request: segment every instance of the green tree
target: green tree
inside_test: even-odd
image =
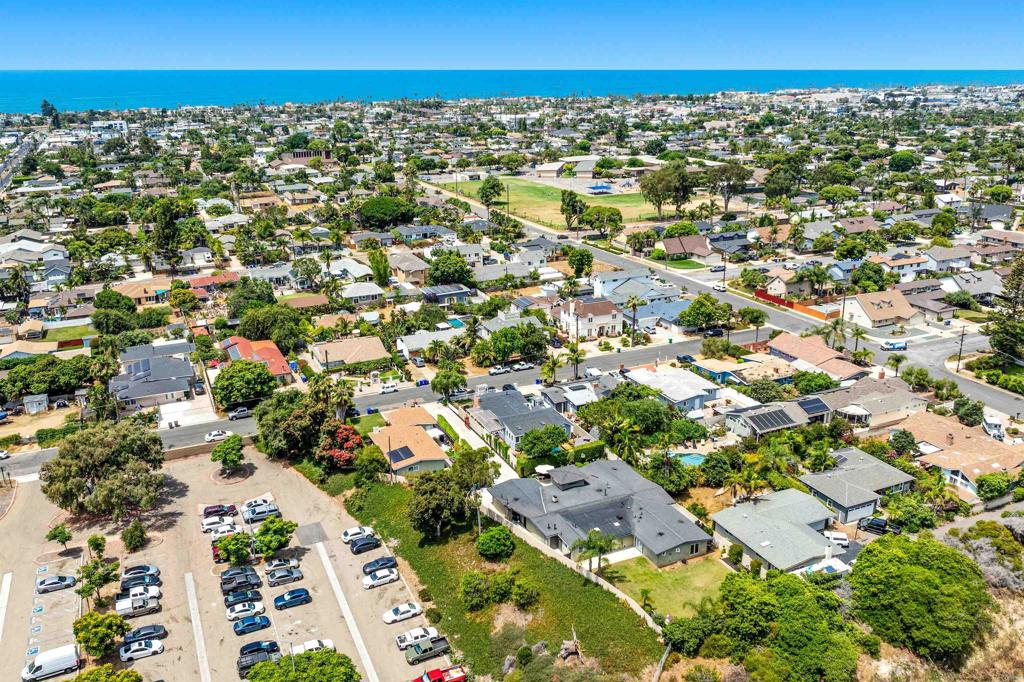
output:
[[[227,315],[232,318],[240,318],[248,311],[253,308],[274,304],[276,300],[273,291],[272,285],[267,281],[254,279],[247,277],[242,277],[239,281],[231,290],[227,298]]]
[[[237,434],[233,434],[226,439],[216,445],[211,452],[211,461],[220,463],[222,471],[230,471],[239,467],[244,460],[242,437]]]
[[[220,404],[226,407],[230,407],[241,404],[258,402],[272,395],[277,385],[277,381],[264,363],[246,360],[234,360],[218,373],[213,385],[214,394]]]
[[[721,165],[712,167],[706,172],[706,180],[708,188],[722,196],[723,202],[723,210],[727,213],[731,198],[745,189],[747,181],[752,177],[753,171],[735,163],[726,163]]]
[[[106,664],[101,666],[92,668],[80,674],[74,678],[74,682],[143,682],[143,678],[141,674],[135,670],[129,669],[115,670],[111,664]]]
[[[680,314],[678,321],[681,325],[702,330],[720,325],[726,319],[726,308],[709,294],[699,294],[691,303],[689,307]]]
[[[579,218],[580,223],[606,236],[610,239],[614,239],[621,231],[623,226],[622,212],[618,208],[605,206],[590,206]]]
[[[793,376],[793,383],[797,390],[801,396],[817,393],[839,387],[839,383],[823,372],[799,371]]]
[[[427,276],[428,284],[434,286],[448,284],[462,284],[468,286],[473,286],[473,272],[463,256],[457,252],[445,250],[440,252],[433,257]]]
[[[540,368],[540,373],[543,380],[546,384],[551,385],[557,383],[557,370],[564,365],[564,357],[561,355],[556,355],[552,353],[546,356]]]
[[[155,502],[164,482],[164,475],[159,471],[163,462],[163,446],[158,434],[132,422],[111,423],[105,422],[92,428],[67,436],[61,442],[55,458],[43,464],[40,473],[43,493],[51,503],[74,514],[86,512],[121,519],[130,512],[150,508]]]
[[[468,508],[468,501],[465,495],[454,483],[451,469],[443,469],[436,472],[424,474],[416,479],[413,485],[413,494],[410,500],[408,510],[410,523],[413,528],[424,535],[432,535],[438,538],[454,526],[463,523],[466,519]]]
[[[110,289],[109,285],[97,293],[93,305],[98,310],[116,310],[128,314],[133,314],[136,310],[136,305],[132,299],[120,293]]]
[[[181,313],[186,314],[196,309],[199,304],[199,300],[196,294],[190,289],[179,288],[171,292],[168,301],[170,305]]]
[[[96,598],[97,603],[101,602],[100,592],[103,587],[118,580],[120,571],[120,565],[118,560],[109,561],[100,556],[82,564],[78,569],[78,585],[74,591],[84,599]]]
[[[466,388],[467,384],[466,378],[458,372],[449,370],[443,370],[436,373],[430,384],[432,391],[437,394],[442,396],[443,402],[448,402],[452,394]]]
[[[747,395],[761,403],[765,403],[774,402],[782,400],[786,397],[785,391],[781,385],[770,379],[757,379],[750,383],[746,390]]]
[[[246,533],[239,532],[220,538],[216,543],[218,549],[223,557],[233,566],[239,566],[245,564],[250,560],[252,551],[252,541]]]
[[[66,551],[67,548],[67,543],[70,542],[72,538],[72,534],[67,527],[67,525],[62,523],[50,528],[45,537],[47,541],[59,542]]]
[[[270,556],[288,545],[294,532],[298,525],[296,522],[277,517],[270,517],[261,524],[254,537],[254,548],[257,553],[264,556]]]
[[[993,202],[1002,203],[1009,201],[1013,195],[1013,191],[1010,186],[1003,184],[997,184],[999,185],[994,185],[986,190],[986,194]]]
[[[495,562],[507,560],[514,552],[515,544],[511,531],[503,525],[495,525],[481,533],[476,540],[476,548],[480,555],[487,560]]]
[[[593,570],[595,563],[591,560],[596,559],[596,574],[601,575],[605,561],[604,557],[616,549],[616,542],[614,538],[595,529],[588,531],[587,537],[576,539],[571,548],[572,552],[580,562],[587,561],[588,568]]]
[[[289,353],[298,349],[305,341],[302,329],[304,321],[301,312],[284,305],[277,304],[251,308],[242,316],[239,328],[239,334],[248,340],[272,340],[283,353]]]
[[[563,216],[565,221],[567,231],[571,231],[575,225],[578,230],[578,225],[581,218],[587,209],[585,201],[575,192],[571,190],[562,190],[560,197],[560,212]]]
[[[907,172],[915,168],[920,164],[921,160],[919,156],[910,150],[903,150],[896,152],[890,156],[888,164],[891,171],[901,173]]]
[[[519,451],[525,458],[539,458],[552,456],[556,451],[568,438],[564,430],[556,424],[549,424],[531,430],[523,435],[518,446]]]
[[[989,331],[989,342],[992,349],[1006,356],[1016,359],[1024,358],[1024,254],[1017,256],[1013,262],[1010,273],[1003,279],[1003,294],[995,310],[990,316],[988,327]]]
[[[248,675],[249,682],[361,682],[361,677],[351,659],[347,656],[328,649],[302,653],[296,656],[285,656],[276,662],[259,662],[251,669]]]
[[[567,364],[572,363],[574,370],[574,379],[579,379],[579,364],[586,358],[586,350],[580,346],[578,341],[570,342],[566,347],[566,353],[562,354]]]
[[[478,196],[480,200],[488,210],[488,212],[505,191],[503,186],[497,176],[491,175],[486,178],[478,189]]]
[[[382,249],[377,248],[370,251],[368,255],[368,261],[371,269],[374,282],[381,287],[387,287],[391,276],[391,271],[387,256]]]
[[[119,638],[126,634],[130,628],[125,619],[115,613],[101,613],[94,611],[88,611],[74,621],[73,628],[75,639],[89,655],[95,658],[101,658],[113,652],[117,647]]]
[[[148,540],[147,534],[144,526],[141,520],[136,518],[121,532],[121,539],[125,549],[129,552],[134,552],[143,548]]]
[[[748,307],[743,307],[738,312],[739,318],[745,323],[755,328],[755,343],[757,343],[759,335],[759,329],[767,322],[768,314],[764,311],[758,308]]]
[[[569,253],[567,260],[569,264],[573,269],[575,277],[579,278],[590,273],[594,258],[593,253],[587,249],[583,248],[572,248]]]
[[[899,376],[899,367],[907,360],[906,356],[900,353],[891,353],[886,361],[886,365],[894,370],[897,377]]]
[[[917,445],[917,440],[912,432],[904,429],[898,429],[891,434],[890,439],[890,445],[895,453],[899,456],[905,456],[914,450]]]

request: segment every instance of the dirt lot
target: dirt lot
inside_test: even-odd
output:
[[[8,421],[0,426],[0,437],[6,436],[17,433],[23,437],[32,436],[38,430],[42,428],[56,428],[62,426],[68,416],[77,417],[78,411],[77,406],[68,408],[49,410],[33,415],[12,416]]]

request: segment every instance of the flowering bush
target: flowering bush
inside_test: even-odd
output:
[[[322,436],[316,452],[316,457],[320,462],[332,465],[339,468],[350,468],[354,466],[355,455],[363,447],[363,440],[354,427],[345,424],[335,418],[326,423],[322,431]]]

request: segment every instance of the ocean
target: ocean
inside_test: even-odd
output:
[[[38,112],[41,100],[46,99],[62,110],[125,109],[144,107],[171,108],[188,105],[276,104],[338,100],[360,101],[439,97],[446,99],[512,96],[543,96],[548,97],[653,94],[697,94],[724,91],[769,91],[792,88],[913,86],[927,84],[1000,85],[1024,83],[1024,70],[661,70],[657,71],[553,70],[466,71],[448,70],[358,71],[277,70],[263,71],[125,71],[0,71],[0,112],[16,113]]]

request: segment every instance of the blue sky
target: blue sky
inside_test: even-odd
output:
[[[146,2],[61,0],[28,2],[0,1],[0,69],[487,69],[491,68],[558,69],[1008,69],[1024,67],[1019,31],[1024,19],[1024,3],[897,0],[832,1],[778,0],[770,2],[686,0],[610,1],[514,0],[503,2],[452,0],[386,0],[377,2],[188,0]]]

